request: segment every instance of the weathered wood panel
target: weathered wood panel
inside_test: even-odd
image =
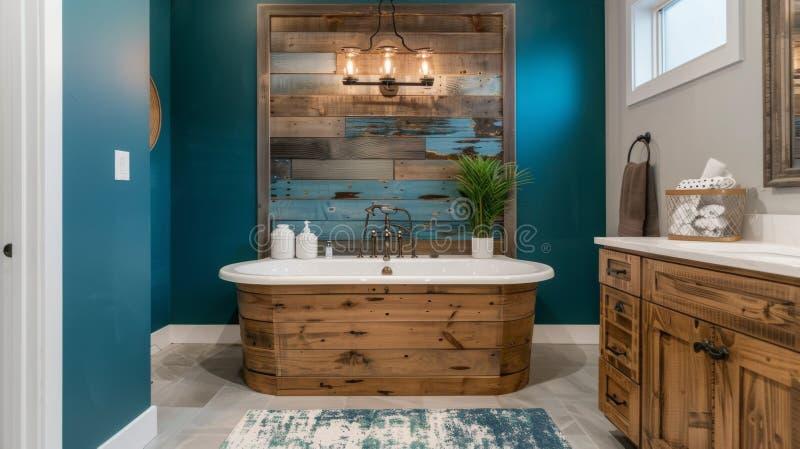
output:
[[[379,86],[371,85],[343,85],[341,75],[333,74],[272,74],[270,88],[272,95],[381,95]],[[402,95],[458,95],[481,96],[499,96],[502,91],[500,75],[436,75],[433,86],[402,86],[401,91]],[[419,75],[402,75],[397,77],[398,82],[419,82]],[[380,75],[359,75],[359,81],[372,82],[379,82]]]
[[[270,96],[270,108],[272,116],[281,117],[316,117],[365,115],[388,116],[467,117],[493,118],[502,116],[502,97],[490,96],[405,96],[387,97],[379,96]]]
[[[497,33],[502,32],[502,17],[498,15],[432,15],[410,14],[396,14],[397,29],[404,33],[417,32],[464,32]],[[328,15],[320,16],[272,17],[271,22],[271,31],[276,32],[351,32],[372,33],[376,28],[377,18],[373,15]],[[383,20],[384,25],[389,21],[387,15]]]
[[[431,180],[412,180],[406,181],[386,180],[380,181],[362,180],[329,181],[309,180],[277,180],[271,184],[271,199],[326,200],[364,199],[369,200],[432,199],[454,199],[461,196],[458,192],[457,185],[454,181]]]
[[[476,53],[436,53],[432,59],[433,73],[443,75],[502,75],[502,55],[498,54]],[[380,74],[382,65],[382,55],[370,53],[359,55],[357,64],[360,74]],[[413,54],[397,54],[395,58],[395,65],[398,73],[417,73],[419,69],[419,59]],[[345,72],[345,55],[337,53],[337,62],[336,73],[342,76]]]
[[[270,72],[274,74],[297,74],[301,73],[310,74],[331,74],[336,73],[337,67],[337,58],[336,53],[271,53]]]
[[[442,239],[446,238],[453,239],[469,240],[471,236],[471,228],[467,222],[457,221],[412,221],[412,232],[415,238],[421,240]],[[364,221],[340,221],[328,220],[326,221],[315,221],[310,224],[310,228],[318,237],[320,241],[327,241],[360,240],[364,227]],[[275,224],[287,224],[296,232],[301,232],[304,226],[304,222],[299,220],[288,220],[278,219]],[[382,232],[383,226],[382,221],[370,222],[366,236],[374,229],[378,232]],[[394,222],[405,227],[406,222]],[[396,249],[391,250],[396,254]],[[408,239],[407,233],[404,238]]]
[[[456,161],[446,160],[427,160],[423,161],[407,160],[395,160],[394,175],[395,179],[399,180],[414,179],[455,179],[459,171]]]
[[[251,336],[250,341],[261,341],[270,346],[250,345],[268,348],[272,348],[272,341],[277,341],[277,349],[422,349],[488,349],[507,348],[530,343],[533,325],[532,316],[520,320],[501,322],[459,322],[453,323],[437,322],[343,323],[277,323],[274,327],[260,324],[263,322],[247,321],[242,323],[243,333]]]
[[[430,159],[457,160],[460,156],[468,155],[473,156],[477,155],[503,160],[503,144],[502,139],[492,138],[488,139],[470,138],[426,138],[426,158]]]
[[[275,117],[270,119],[270,137],[274,138],[279,137],[344,137],[345,123],[345,118],[341,117]]]
[[[354,46],[364,48],[369,46],[369,33],[337,32],[271,32],[271,52],[338,52],[341,48]],[[502,35],[498,33],[402,33],[409,48],[435,48],[438,53],[502,53]],[[384,45],[397,45],[398,38],[390,33],[383,32],[374,37],[374,48]]]
[[[271,159],[271,177],[273,180],[282,179],[286,179],[291,178],[291,161],[286,159]]]
[[[497,395],[510,393],[522,389],[528,384],[529,374],[528,369],[515,373],[499,376],[482,376],[402,377],[278,377],[257,373],[244,368],[243,373],[246,383],[255,390],[263,393],[290,396],[324,395],[373,396],[451,395]]]
[[[241,315],[245,318],[259,321],[268,320],[286,322],[357,322],[436,321],[456,322],[467,321],[506,321],[523,319],[533,315],[535,304],[535,292],[524,292],[504,295],[396,294],[377,294],[368,296],[355,294],[307,295],[270,295],[266,297],[246,292],[240,291],[238,295]]]
[[[389,139],[381,137],[363,137],[359,138],[271,138],[271,153],[274,158],[297,159],[378,159],[426,159],[426,143],[424,139],[408,138]]]
[[[331,160],[327,161],[298,159],[292,161],[292,178],[313,180],[318,179],[350,179],[354,180],[363,179],[392,179],[393,175],[393,161],[389,160]]]
[[[373,201],[363,200],[347,200],[343,201],[327,200],[272,200],[271,205],[271,211],[276,220],[315,220],[359,221],[365,218],[365,209],[373,204]],[[406,208],[411,214],[412,220],[419,221],[425,221],[433,219],[440,221],[451,221],[455,220],[451,212],[452,202],[448,200],[399,200],[392,203],[396,207]]]
[[[349,137],[374,136],[397,137],[401,136],[412,137],[423,136],[427,137],[480,138],[501,137],[503,132],[503,123],[501,118],[443,118],[421,117],[345,117],[345,135]]]

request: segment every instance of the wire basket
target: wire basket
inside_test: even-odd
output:
[[[666,206],[669,218],[669,227],[668,238],[672,240],[717,241],[727,242],[740,240],[742,238],[745,209],[746,190],[741,187],[731,189],[666,190]]]

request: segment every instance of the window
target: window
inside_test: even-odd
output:
[[[627,26],[628,96],[628,106],[700,77],[741,60],[740,11],[740,0],[627,0]]]

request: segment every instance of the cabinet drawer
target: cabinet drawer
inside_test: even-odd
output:
[[[616,368],[622,373],[637,382],[639,381],[640,351],[640,299],[607,286],[601,286],[601,325],[600,346],[601,356],[607,363]]]
[[[800,287],[775,282],[649,259],[644,260],[644,282],[643,295],[645,299],[702,320],[795,350],[800,350],[800,309]]]
[[[638,385],[601,359],[599,370],[599,396],[598,401],[600,409],[611,422],[635,444],[639,446],[640,426],[640,391]]]
[[[606,249],[600,249],[599,281],[603,284],[616,288],[636,296],[640,296],[641,270],[641,258],[637,256],[618,252]]]

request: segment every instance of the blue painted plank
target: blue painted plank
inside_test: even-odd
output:
[[[365,210],[368,206],[381,201],[355,200],[273,200],[271,204],[270,213],[274,220],[298,220],[325,221],[329,220],[346,221],[359,221],[365,218]],[[434,219],[441,221],[460,221],[466,217],[459,216],[458,210],[451,209],[458,206],[454,201],[446,200],[399,200],[390,202],[391,205],[407,209],[411,214],[413,221],[426,221]]]
[[[503,143],[502,139],[496,138],[485,139],[473,138],[429,138],[426,139],[426,155],[427,159],[457,159],[462,155],[479,155],[492,158],[497,158],[502,159],[503,155]]]
[[[472,138],[497,137],[502,136],[503,128],[502,118],[446,118],[424,117],[347,117],[345,121],[345,137],[375,136],[416,136]]]
[[[350,181],[304,180],[276,180],[271,183],[271,193],[272,199],[302,200],[336,200],[353,199],[376,200],[421,199],[436,200],[459,198],[456,181],[397,181],[393,180],[387,181],[355,180]]]

